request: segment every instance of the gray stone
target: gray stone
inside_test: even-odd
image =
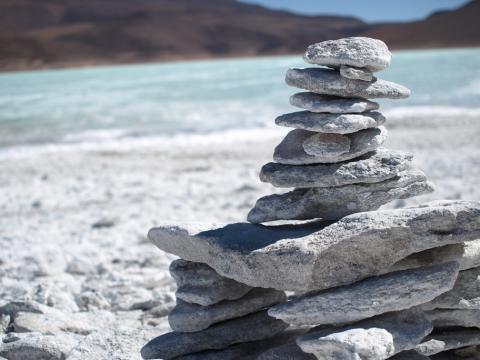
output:
[[[392,360],[430,360],[430,358],[417,352],[413,350],[409,350],[411,351],[405,351],[400,353],[388,359]]]
[[[309,294],[293,299],[283,304],[276,305],[268,310],[269,315],[282,320],[290,324],[299,326],[312,325],[342,324],[355,322],[364,319],[388,312],[403,310],[430,301],[439,295],[451,289],[458,274],[458,262],[452,262],[444,264],[436,265],[429,267],[407,270],[370,278],[353,284]]]
[[[480,329],[462,329],[458,330],[436,332],[426,337],[422,343],[415,347],[415,350],[420,353],[427,356],[454,349],[480,344]]]
[[[317,221],[304,224],[273,226],[263,226],[244,223],[237,223],[214,229],[209,224],[202,227],[197,224],[191,224],[191,236],[186,228],[175,226],[166,226],[150,229],[148,237],[158,248],[188,260],[206,263],[222,275],[253,286],[295,291],[313,291],[352,283],[368,277],[380,274],[408,255],[431,248],[480,239],[480,202],[459,200],[428,203],[417,207],[361,213],[348,216],[333,224]]]
[[[346,78],[356,80],[371,81],[375,78],[374,77],[372,72],[366,69],[358,68],[345,65],[341,65],[340,68],[340,75]]]
[[[410,90],[403,86],[395,83],[379,79],[375,79],[369,82],[349,79],[342,77],[339,72],[331,69],[313,68],[299,69],[295,68],[287,70],[286,79],[286,83],[291,86],[313,92],[319,94],[330,95],[348,98],[366,98],[364,99],[377,98],[402,99],[410,96]]]
[[[316,328],[297,339],[297,344],[306,352],[314,354],[318,359],[341,360],[381,360],[386,359],[400,352],[412,349],[421,342],[424,337],[431,332],[432,328],[431,322],[421,312],[411,311],[387,314],[364,320],[358,323],[341,328],[324,327]]]
[[[299,346],[295,343],[289,343],[269,350],[261,354],[256,360],[316,360],[316,357],[314,355],[303,352]]]
[[[328,66],[338,67],[342,65],[346,65],[361,68],[365,68],[371,71],[379,71],[388,67],[391,60],[391,54],[386,44],[381,40],[364,37],[350,37],[346,38],[325,41],[313,44],[308,47],[304,55],[304,60],[309,63],[314,64]]]
[[[413,157],[411,154],[381,148],[376,151],[351,161],[332,164],[321,164],[300,166],[277,164],[279,163],[269,163],[263,166],[260,173],[260,179],[264,182],[268,182],[277,187],[294,187],[299,188],[322,187],[332,187],[362,183],[375,183],[384,181],[395,177],[400,173],[410,168]]]
[[[209,306],[203,306],[195,304],[191,304],[178,300],[176,306],[170,314],[168,319],[171,327],[174,331],[185,332],[193,332],[205,329],[216,323],[227,320],[244,316],[287,300],[284,292],[271,289],[255,288],[240,299],[230,301],[226,300],[220,302]]]
[[[176,297],[186,302],[198,304],[205,306],[211,305],[219,302],[223,300],[234,300],[242,297],[250,291],[252,287],[224,277],[215,272],[212,268],[205,264],[178,259],[172,262],[170,268],[170,273],[177,283],[177,288]]]
[[[322,158],[331,157],[336,158],[350,151],[351,143],[350,138],[347,136],[339,134],[317,133],[309,137],[304,141],[302,145],[305,152],[310,155],[322,157]]]
[[[345,134],[354,133],[363,130],[377,127],[385,123],[386,119],[381,113],[375,111],[371,111],[361,114],[340,114],[318,113],[303,111],[285,114],[278,117],[275,119],[276,125],[324,133],[339,134]]]
[[[439,329],[455,327],[475,327],[480,328],[480,310],[474,309],[475,310],[463,309],[436,309],[434,310],[426,311],[427,317],[428,315],[433,323],[434,327]]]
[[[254,223],[260,223],[281,220],[303,220],[319,218],[326,220],[337,220],[348,215],[359,212],[376,210],[381,206],[396,199],[402,199],[432,192],[433,188],[421,171],[413,169],[401,173],[396,177],[381,182],[368,184],[353,184],[336,187],[312,188],[301,188],[282,194],[274,194],[258,199],[253,209],[248,213],[247,221]]]
[[[450,309],[475,309],[480,310],[480,268],[476,267],[468,270],[461,271],[452,289],[436,298],[427,304],[425,304],[425,308],[429,308],[433,309],[437,308]]]
[[[10,315],[6,315],[0,314],[0,334],[5,333],[6,333],[8,328],[11,321],[11,319]]]
[[[311,92],[302,92],[294,94],[290,98],[290,104],[313,113],[349,114],[356,113],[364,113],[373,110],[379,109],[379,104],[368,100],[357,98],[345,98],[327,95],[322,95]],[[352,132],[371,127],[375,127],[382,124],[369,125],[372,123],[371,120],[360,117],[334,117],[333,115],[332,119],[339,119],[335,121],[325,122],[324,129],[332,131],[336,129],[349,129],[348,124],[352,127],[357,125],[357,130],[347,132]],[[294,121],[287,118],[283,121]],[[359,121],[348,121],[349,119],[357,120]],[[318,120],[314,123],[323,123]],[[292,125],[285,125],[276,123],[279,125],[290,126]],[[358,128],[361,124],[365,127]],[[309,112],[300,112],[304,114]],[[323,117],[315,117],[320,119]],[[323,118],[328,118],[326,115]],[[339,122],[343,119],[344,122]],[[374,114],[380,114],[376,112]],[[383,118],[383,122],[386,120]]]
[[[2,341],[0,344],[0,356],[4,357],[9,360],[65,360],[78,341],[75,337],[66,334],[44,335],[37,333],[20,334],[10,333],[2,337]]]
[[[202,331],[193,333],[184,333],[172,332],[158,337],[150,341],[142,348],[141,352],[143,359],[169,359],[188,354],[206,350],[223,349],[231,345],[239,343],[261,340],[272,337],[286,329],[288,325],[279,320],[269,317],[265,310],[244,317],[222,322]]]
[[[347,152],[335,153],[330,154],[326,151],[321,154],[313,155],[308,154],[303,147],[307,141],[307,148],[312,149],[312,142],[316,143],[316,149],[322,147],[322,138],[318,133],[300,129],[295,129],[289,132],[279,145],[275,149],[273,157],[275,161],[282,164],[297,165],[305,165],[319,163],[336,163],[357,158],[378,148],[383,144],[387,136],[387,131],[382,125],[381,127],[362,130],[358,132],[344,135],[343,136],[349,140],[350,146]]]

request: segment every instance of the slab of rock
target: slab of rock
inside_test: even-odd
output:
[[[376,151],[351,161],[332,164],[322,164],[299,166],[270,163],[263,166],[260,173],[260,179],[264,182],[268,182],[277,187],[293,187],[300,188],[323,187],[334,187],[352,184],[365,183],[375,183],[384,181],[395,177],[400,173],[410,168],[413,157],[411,154],[381,148]]]
[[[304,224],[273,226],[263,226],[244,223],[237,223],[214,229],[209,224],[202,228],[197,224],[192,224],[191,234],[187,229],[176,226],[166,226],[150,229],[148,237],[160,249],[191,261],[206,263],[222,275],[253,286],[303,292],[323,289],[352,283],[368,277],[380,274],[408,255],[431,248],[480,239],[480,203],[473,201],[443,201],[430,203],[415,207],[354,214],[346,217],[333,224],[317,221]]]
[[[403,86],[389,81],[379,79],[375,79],[371,81],[354,80],[345,78],[337,71],[331,69],[313,68],[300,69],[294,68],[288,70],[286,76],[286,83],[291,86],[319,94],[330,95],[348,98],[359,98],[370,99],[377,98],[400,99],[406,98],[410,96],[410,90]]]
[[[186,302],[207,306],[217,303],[223,300],[232,300],[239,299],[250,291],[252,287],[224,277],[215,272],[212,268],[205,264],[178,259],[172,262],[170,266],[170,273],[175,280],[177,285],[176,297]]]
[[[417,352],[413,350],[409,350],[411,351],[405,351],[400,353],[388,359],[392,360],[430,360],[430,358]]]
[[[315,328],[305,335],[298,338],[297,343],[303,351],[314,354],[318,359],[341,360],[381,360],[386,359],[400,352],[412,349],[421,342],[424,337],[432,331],[431,323],[421,312],[411,311],[387,314],[364,320],[358,323],[340,328],[326,327]]]
[[[269,350],[265,352],[258,356],[256,360],[286,360],[284,359],[293,360],[315,360],[317,359],[314,355],[303,352],[301,348],[295,343],[289,343]]]
[[[191,304],[178,300],[176,306],[168,317],[171,328],[175,331],[184,332],[193,332],[205,329],[216,323],[227,320],[244,316],[287,300],[284,292],[271,289],[255,288],[241,298],[233,301],[225,300],[209,306],[203,306],[195,304]]]
[[[421,171],[413,169],[401,173],[396,177],[381,182],[368,184],[353,184],[336,187],[312,188],[299,188],[287,193],[270,195],[258,199],[253,209],[249,212],[247,220],[252,223],[260,223],[281,220],[303,220],[319,218],[326,220],[337,220],[353,213],[376,210],[381,206],[396,199],[403,199],[431,192],[433,188]]]
[[[311,293],[291,300],[286,303],[276,305],[268,310],[269,315],[282,320],[290,324],[299,326],[310,325],[344,324],[354,322],[388,312],[403,310],[425,303],[452,289],[458,274],[459,265],[456,261],[448,263],[410,270],[406,270],[371,278],[349,285],[322,291],[317,293]]]
[[[345,65],[341,65],[340,68],[340,75],[346,78],[355,80],[372,81],[374,78],[373,73],[369,70]]]
[[[65,360],[71,351],[78,342],[78,338],[64,333],[55,335],[45,335],[38,333],[19,334],[15,333],[9,333],[1,338],[0,347],[0,356],[10,360]]]
[[[436,309],[434,310],[426,311],[427,316],[430,318],[435,328],[442,329],[446,328],[459,327],[473,327],[480,328],[480,310],[474,309],[475,310],[455,309]]]
[[[381,40],[364,37],[349,37],[345,38],[325,41],[310,45],[307,49],[304,55],[304,60],[309,63],[314,64],[328,66],[339,67],[345,65],[361,68],[365,68],[371,71],[379,71],[388,67],[391,60],[391,54],[386,44]]]
[[[290,98],[290,104],[309,111],[300,113],[307,113],[311,112],[315,113],[348,114],[363,113],[379,109],[379,104],[365,99],[355,98],[345,98],[327,95],[322,95],[311,92],[302,92],[294,94]],[[337,121],[332,120],[329,122],[318,120],[312,124],[320,123],[319,124],[325,123],[322,128],[328,130],[333,131],[337,128],[344,131],[353,132],[370,127],[375,127],[382,124],[371,125],[371,120],[353,117],[344,117],[339,116],[331,118]],[[294,122],[295,118],[289,117],[284,116],[277,125],[297,127],[303,124],[308,125],[306,118],[302,123],[301,119]],[[348,121],[350,118],[358,121]],[[354,129],[358,130],[350,131],[350,127]],[[362,124],[365,127],[359,128]],[[292,125],[287,124],[292,121]],[[344,118],[343,122],[339,121]],[[297,124],[298,121],[298,126],[292,126]],[[383,117],[383,122],[386,120]]]
[[[437,308],[450,309],[475,309],[480,310],[480,268],[476,267],[468,270],[461,271],[454,285],[453,289],[441,295],[430,302],[423,307],[433,309]]]
[[[350,151],[351,141],[349,137],[344,135],[338,134],[316,133],[309,137],[304,141],[302,145],[305,152],[310,155],[317,156],[324,158],[329,157],[336,158]]]
[[[476,345],[480,345],[480,329],[462,329],[460,330],[456,330],[436,332],[426,337],[422,343],[415,347],[415,350],[420,353],[427,356],[450,350]]]
[[[222,349],[234,344],[266,339],[272,337],[286,329],[289,326],[280,320],[277,320],[269,316],[264,310],[244,317],[222,322],[202,331],[193,333],[186,333],[172,332],[158,337],[152,340],[142,348],[141,352],[143,359],[171,359],[180,356],[205,350]]]
[[[308,150],[326,148],[327,144],[322,143],[323,137],[318,133],[306,130],[299,129],[295,129],[289,132],[279,145],[275,149],[273,157],[276,162],[289,165],[304,165],[322,163],[336,163],[357,158],[378,148],[383,144],[387,137],[387,131],[385,127],[381,126],[382,127],[363,130],[355,133],[336,136],[349,142],[349,146],[347,151],[328,153],[328,151],[324,151],[315,155],[311,155],[305,151],[305,143]],[[340,138],[336,138],[336,142],[341,143]],[[329,139],[330,144],[332,139]]]

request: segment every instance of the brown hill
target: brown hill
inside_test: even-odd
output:
[[[424,21],[407,24],[369,25],[356,18],[329,16],[303,16],[284,11],[275,11],[259,6],[241,3],[233,0],[21,0],[1,0],[0,5],[0,70],[11,70],[35,68],[72,66],[90,64],[124,63],[197,58],[297,53],[302,52],[308,44],[322,40],[362,34],[385,39],[392,47],[415,47],[480,45],[479,26],[474,26],[479,15],[478,1],[456,11],[432,15]]]

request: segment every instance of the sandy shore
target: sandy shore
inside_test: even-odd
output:
[[[56,308],[68,316],[79,311],[91,313],[94,320],[97,312],[109,313],[111,321],[90,323],[92,330],[79,337],[80,347],[103,355],[97,359],[139,359],[138,350],[145,340],[168,329],[165,316],[174,303],[174,285],[168,274],[168,265],[173,257],[163,253],[148,242],[146,236],[148,229],[160,223],[186,221],[244,221],[247,213],[259,196],[278,191],[258,180],[258,172],[262,164],[270,160],[273,148],[288,130],[284,129],[265,129],[207,135],[197,135],[167,138],[131,139],[113,143],[56,146],[9,150],[0,153],[0,293],[0,302],[11,300],[34,300]],[[452,113],[397,119],[392,112],[387,126],[391,133],[386,147],[413,152],[416,163],[436,186],[436,193],[392,204],[387,206],[401,206],[439,199],[465,199],[480,200],[480,116],[476,114],[459,117]],[[109,345],[99,345],[106,339],[110,339]]]

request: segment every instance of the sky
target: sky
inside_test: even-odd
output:
[[[442,10],[455,9],[471,0],[241,0],[242,2],[258,4],[275,9],[281,9],[309,15],[327,14],[354,16],[370,22],[395,21],[405,21],[421,19],[427,16],[434,11]]]

